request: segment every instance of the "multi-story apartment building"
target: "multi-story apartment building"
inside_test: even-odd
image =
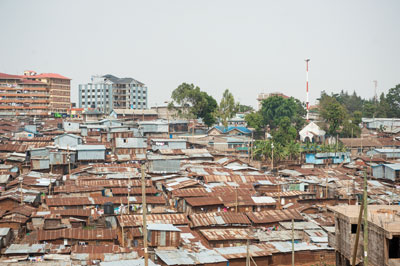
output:
[[[0,113],[8,115],[32,115],[47,116],[55,113],[66,114],[70,108],[70,79],[58,74],[50,73],[37,74],[33,71],[25,71],[23,75],[11,75],[3,73],[0,73]]]
[[[142,83],[132,78],[120,78],[109,74],[102,76],[92,76],[91,83],[79,85],[79,108],[91,108],[99,110],[105,113],[109,113],[114,109],[147,109],[147,87]]]

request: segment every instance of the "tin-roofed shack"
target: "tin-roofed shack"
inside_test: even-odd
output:
[[[103,145],[79,145],[75,147],[78,155],[77,158],[78,161],[88,162],[89,161],[104,161],[105,159],[105,155],[106,147]]]
[[[42,243],[44,242],[56,244],[73,245],[83,242],[87,244],[95,245],[100,245],[109,244],[107,245],[117,244],[116,239],[117,234],[114,230],[110,229],[89,229],[71,228],[66,229],[56,230],[38,230],[38,241]]]
[[[147,226],[148,230],[148,236],[149,246],[158,247],[178,247],[180,244],[181,239],[180,238],[180,234],[181,230],[173,225],[171,224],[150,224]]]

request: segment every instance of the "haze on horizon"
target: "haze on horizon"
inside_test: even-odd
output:
[[[398,14],[400,2],[395,0],[379,1],[367,0],[341,1],[230,1],[226,0],[214,1],[153,0],[143,1],[101,1],[1,0],[0,5],[1,14],[0,72],[22,74],[24,70],[59,73],[72,79],[72,101],[77,102],[78,84],[89,82],[92,75],[109,73],[121,77],[132,77],[148,85],[150,106],[161,105],[170,98],[171,92],[182,82],[193,83],[219,100],[227,87],[241,103],[256,106],[257,94],[279,91],[305,101],[305,58],[310,58],[310,101],[312,105],[323,89],[329,92],[355,91],[362,96],[372,98],[374,91],[373,79],[378,81],[378,95],[400,83],[400,18]]]

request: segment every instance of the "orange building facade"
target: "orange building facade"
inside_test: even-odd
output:
[[[70,111],[70,79],[58,74],[49,73],[41,74],[37,74],[33,71],[25,71],[23,75],[11,75],[3,73],[0,73],[0,113],[3,115],[17,115],[15,116],[24,115],[49,116],[55,113],[66,114]]]

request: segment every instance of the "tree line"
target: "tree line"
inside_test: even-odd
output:
[[[329,95],[323,90],[319,99],[319,104],[317,110],[319,114],[324,122],[324,128],[329,136],[351,137],[355,136],[359,137],[361,133],[361,128],[359,127],[362,117],[373,118],[391,118],[400,117],[400,84],[390,89],[386,95],[383,93],[378,97],[370,99],[364,99],[358,95],[355,91],[351,94],[343,91]]]
[[[202,119],[205,125],[210,127],[218,123],[220,123],[227,128],[229,119],[233,118],[238,112],[246,112],[253,111],[252,106],[243,105],[235,101],[233,94],[227,89],[223,92],[222,98],[219,104],[217,102],[213,97],[193,84],[185,83],[181,83],[172,93],[171,97],[173,101],[169,104],[168,108],[177,110],[179,116],[188,119]]]
[[[319,145],[313,144],[301,145],[297,141],[299,137],[298,132],[304,127],[306,111],[304,103],[292,97],[286,98],[279,96],[272,96],[262,101],[260,110],[256,111],[250,106],[243,105],[235,101],[234,97],[228,89],[224,91],[219,105],[214,98],[193,84],[183,83],[172,92],[172,101],[168,108],[175,108],[181,116],[188,119],[201,118],[208,127],[220,123],[227,128],[228,122],[237,112],[247,112],[245,117],[248,127],[252,128],[259,133],[268,133],[271,139],[259,140],[255,141],[252,150],[254,157],[261,160],[271,158],[273,149],[276,160],[297,159],[303,151],[323,152],[328,151],[343,151],[347,149],[341,145]],[[386,96],[383,92],[379,98],[369,99],[364,99],[355,93],[351,94],[343,91],[337,94],[329,95],[322,90],[317,107],[310,112],[318,112],[320,116],[319,124],[326,132],[328,137],[358,137],[361,133],[360,123],[363,117],[379,117],[383,118],[400,117],[400,84],[390,89]]]

